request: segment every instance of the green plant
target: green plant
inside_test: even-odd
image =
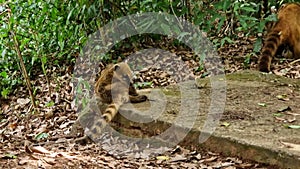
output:
[[[6,71],[2,71],[1,73],[0,71],[0,86],[2,87],[1,94],[2,97],[6,98],[8,95],[12,90],[14,86],[15,86],[18,82],[19,84],[18,79],[13,79],[13,77],[15,77],[16,72],[14,72],[14,74],[12,76],[7,73]]]
[[[11,35],[11,31],[15,32],[16,38],[20,43],[20,50],[25,66],[30,78],[35,78],[34,72],[42,73],[48,78],[47,70],[53,66],[61,66],[74,62],[76,57],[80,52],[87,39],[88,36],[109,22],[125,15],[147,12],[161,12],[176,15],[177,19],[187,19],[202,30],[207,33],[208,37],[213,37],[213,43],[219,46],[233,42],[237,34],[241,33],[245,36],[263,34],[266,23],[271,21],[275,21],[276,17],[268,12],[264,13],[260,11],[268,11],[269,8],[274,5],[278,8],[282,3],[293,2],[293,0],[283,0],[279,1],[271,0],[267,1],[233,0],[193,1],[183,0],[143,0],[145,1],[133,0],[121,1],[103,0],[97,1],[81,0],[77,1],[73,0],[66,1],[54,0],[33,0],[29,1],[25,0],[14,0],[0,3],[0,48],[0,90],[2,98],[8,96],[14,88],[25,80],[21,77],[19,64]],[[146,30],[161,30],[166,34],[171,33],[166,18],[156,18],[166,24],[159,24],[149,23],[146,17],[144,21],[135,26],[137,26]],[[160,40],[161,36],[146,36],[136,36],[129,40],[133,45],[142,43],[141,39],[153,39]],[[254,45],[254,53],[260,51],[260,47],[263,42],[260,35]],[[107,55],[101,56],[108,62],[114,62],[117,58]],[[187,32],[180,33],[177,31],[177,39],[184,39]],[[123,48],[125,43],[119,43],[113,48],[117,51],[119,48]],[[177,41],[172,41],[176,45],[182,45]],[[181,30],[172,26],[172,30],[176,29]],[[131,47],[128,43],[126,47]]]
[[[266,23],[276,21],[276,15],[269,12],[263,14],[261,9],[264,8],[264,11],[269,11],[271,5],[281,4],[285,2],[269,1],[270,6],[265,6],[263,5],[269,4],[263,1],[259,1],[255,2],[251,1],[227,0],[222,1],[214,1],[207,4],[204,2],[195,1],[192,8],[192,15],[191,19],[195,24],[200,26],[201,29],[209,34],[209,36],[217,36],[222,37],[214,41],[215,44],[222,46],[226,42],[230,43],[233,41],[230,39],[235,39],[240,32],[246,36],[253,35],[262,34],[265,28]],[[261,40],[259,37],[255,46],[255,52],[257,52],[261,49],[257,46],[261,46]]]
[[[40,0],[24,1],[26,0],[18,0],[13,2],[9,1],[4,4],[0,4],[0,19],[4,22],[1,22],[0,35],[0,51],[1,55],[0,60],[0,72],[2,72],[0,78],[0,93],[5,97],[12,91],[10,90],[22,82],[19,71],[18,61],[14,47],[13,39],[11,35],[11,31],[15,32],[16,38],[20,44],[20,49],[24,62],[27,71],[30,76],[33,77],[34,72],[41,72],[45,74],[48,82],[47,69],[55,65],[62,65],[74,62],[74,58],[79,52],[86,40],[89,33],[93,32],[100,26],[104,24],[98,17],[100,17],[98,8],[101,5],[98,1],[91,4],[88,0],[76,1],[67,1],[67,2],[48,0],[44,1]]]
[[[135,83],[134,86],[136,88],[143,89],[144,88],[148,88],[152,86],[153,84],[153,82],[142,82],[138,83]]]

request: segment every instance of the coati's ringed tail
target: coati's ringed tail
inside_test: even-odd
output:
[[[278,12],[278,20],[273,26],[270,30],[264,43],[262,50],[261,57],[259,58],[258,69],[264,72],[270,72],[271,62],[273,58],[277,53],[281,54],[283,47],[288,47],[292,53],[294,58],[300,58],[300,3],[289,3],[281,6]]]

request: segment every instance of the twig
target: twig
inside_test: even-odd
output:
[[[183,26],[182,26],[180,21],[177,16],[173,8],[172,4],[172,0],[169,1],[171,10],[178,23],[180,28],[183,29]]]
[[[36,105],[34,96],[33,96],[31,83],[27,72],[26,69],[21,53],[19,43],[17,39],[13,30],[9,31],[11,32],[14,43],[15,49],[20,62],[19,62],[21,67],[21,71],[25,80],[30,97],[31,102],[36,112],[40,112],[39,111]]]

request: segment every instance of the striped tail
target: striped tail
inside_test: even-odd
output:
[[[281,44],[280,35],[281,37],[281,30],[280,32],[276,31],[271,31],[273,32],[269,33],[265,43],[262,50],[262,55],[259,60],[259,71],[265,72],[269,72],[270,71],[270,67],[272,59],[275,55],[278,49],[278,48]]]
[[[120,106],[114,103],[113,103],[109,105],[108,105],[107,109],[105,111],[102,116],[106,121],[107,122],[113,121],[112,120],[116,115]]]
[[[107,124],[108,123],[112,121],[112,120],[116,115],[118,111],[119,106],[115,104],[109,104],[104,113],[102,114],[102,118],[97,117],[97,118],[93,120],[95,120],[93,125],[91,131],[92,132],[94,136],[100,137],[101,134],[103,130]]]

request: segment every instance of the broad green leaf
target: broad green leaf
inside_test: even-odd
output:
[[[241,7],[240,9],[245,11],[252,12],[256,12],[256,10],[250,7]]]
[[[46,104],[47,107],[51,107],[54,106],[54,102],[52,101],[51,101],[47,103]]]
[[[221,46],[222,46],[226,43],[225,42],[231,43],[235,42],[228,37],[224,37],[226,38],[222,38],[221,42]]]
[[[273,116],[278,117],[280,117],[284,115],[281,113],[274,113]]]
[[[300,125],[285,125],[285,127],[293,129],[300,129]]]
[[[254,44],[254,48],[253,51],[257,53],[258,52],[261,50],[262,44],[262,38],[257,38],[257,39]]]
[[[69,13],[66,20],[66,25],[69,25],[70,23],[70,19],[72,15],[74,8],[69,12]]]
[[[6,154],[5,153],[4,158],[9,159],[17,159],[17,156],[13,154]]]
[[[223,2],[223,11],[224,11],[228,10],[232,3],[231,0],[226,0],[224,1]]]
[[[7,73],[4,71],[3,70],[0,74],[0,76],[4,77],[2,78],[7,78]]]
[[[45,133],[41,133],[37,135],[36,134],[35,139],[38,140],[45,138],[48,138],[49,134]]]

